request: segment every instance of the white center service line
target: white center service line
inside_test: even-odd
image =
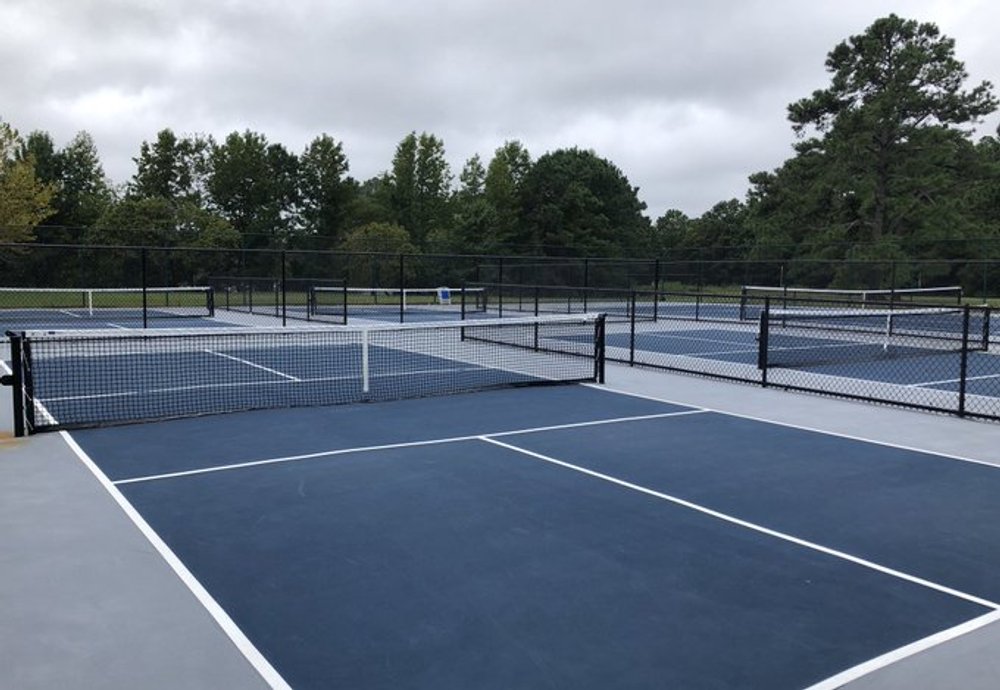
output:
[[[887,567],[859,557],[753,523],[692,502],[611,476],[485,436],[480,436],[479,440],[573,471],[653,497],[670,502],[674,504],[732,524],[849,562],[894,577],[962,599],[995,610],[1000,609],[1000,604],[897,570]]]

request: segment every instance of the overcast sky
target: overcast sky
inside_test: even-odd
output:
[[[365,179],[388,169],[397,143],[410,131],[431,133],[443,139],[454,176],[475,152],[486,161],[504,140],[520,139],[534,158],[559,147],[588,148],[619,166],[648,205],[647,214],[654,219],[671,207],[698,216],[720,200],[745,197],[748,174],[777,166],[790,155],[793,135],[786,119],[786,105],[830,84],[823,60],[839,41],[862,32],[876,19],[894,12],[906,18],[933,22],[957,42],[957,54],[970,72],[970,86],[984,79],[1000,84],[1000,4],[993,0],[840,0],[832,3],[797,0],[420,0],[0,0],[0,117],[22,131],[47,130],[61,147],[80,129],[93,134],[109,177],[118,184],[130,179],[140,144],[167,126],[179,134],[205,133],[220,139],[233,130],[253,129],[297,152],[324,131],[343,143],[355,178]],[[994,114],[979,131],[994,134],[999,118]]]

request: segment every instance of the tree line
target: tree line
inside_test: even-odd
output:
[[[402,138],[386,171],[365,181],[352,178],[344,143],[322,133],[297,153],[255,131],[233,132],[219,142],[209,135],[179,135],[166,128],[139,147],[134,175],[119,189],[107,181],[93,139],[83,131],[60,149],[43,130],[21,137],[11,124],[0,121],[0,240],[29,241],[42,238],[42,226],[75,230],[45,230],[45,241],[81,241],[89,243],[262,248],[302,247],[358,251],[725,259],[909,259],[953,255],[956,239],[991,239],[1000,260],[1000,132],[974,140],[974,127],[999,106],[990,81],[969,86],[965,65],[955,57],[955,41],[941,34],[937,26],[889,15],[835,46],[825,58],[830,84],[787,106],[794,139],[792,156],[776,169],[750,174],[745,198],[723,200],[697,218],[672,208],[654,220],[622,170],[593,151],[571,148],[547,152],[535,159],[520,141],[507,141],[486,160],[474,154],[455,176],[446,161],[444,141],[433,134],[411,132]]]

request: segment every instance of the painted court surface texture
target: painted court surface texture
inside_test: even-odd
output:
[[[152,541],[162,550],[266,679],[275,687],[428,688],[834,688],[860,673],[857,666],[906,654],[910,648],[997,620],[1000,559],[1000,472],[991,466],[614,392],[602,386],[574,386],[497,391],[385,403],[263,411],[73,432],[72,441],[111,489],[156,533]]]

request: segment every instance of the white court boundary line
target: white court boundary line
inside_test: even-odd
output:
[[[1000,620],[1000,611],[995,611],[921,639],[909,644],[868,660],[806,688],[803,690],[839,690],[848,683],[910,657],[994,623]]]
[[[60,435],[70,449],[103,487],[145,538],[209,614],[251,666],[273,690],[292,690],[291,686],[287,683],[229,616],[146,521],[67,431],[59,431]],[[12,370],[0,359],[0,365],[11,374]],[[46,416],[50,416],[44,406],[40,405],[40,412]]]
[[[944,380],[921,382],[909,384],[905,384],[906,387],[924,387],[928,386],[952,383],[959,383],[962,379],[946,379]],[[965,377],[967,381],[994,379],[1000,379],[1000,373],[994,374]]]
[[[660,499],[719,520],[843,560],[900,579],[1000,612],[1000,604],[885,566],[863,558],[754,523],[676,496],[659,491],[549,456],[485,436],[480,435],[479,440],[585,475],[656,498]]]
[[[116,502],[122,510],[229,638],[244,657],[264,680],[275,690],[291,690],[291,686],[287,683],[215,600],[123,495],[76,442],[68,432],[61,430],[60,435],[69,447]]]
[[[703,411],[794,429],[901,450],[989,467],[1000,471],[1000,467],[997,463],[946,452],[927,449],[841,432],[812,427],[801,424],[766,418],[746,413],[742,413],[702,406],[698,407]],[[684,403],[666,398],[614,388],[606,384],[585,383],[579,385],[612,394],[619,394],[664,403],[687,407],[694,407],[689,403]]]

